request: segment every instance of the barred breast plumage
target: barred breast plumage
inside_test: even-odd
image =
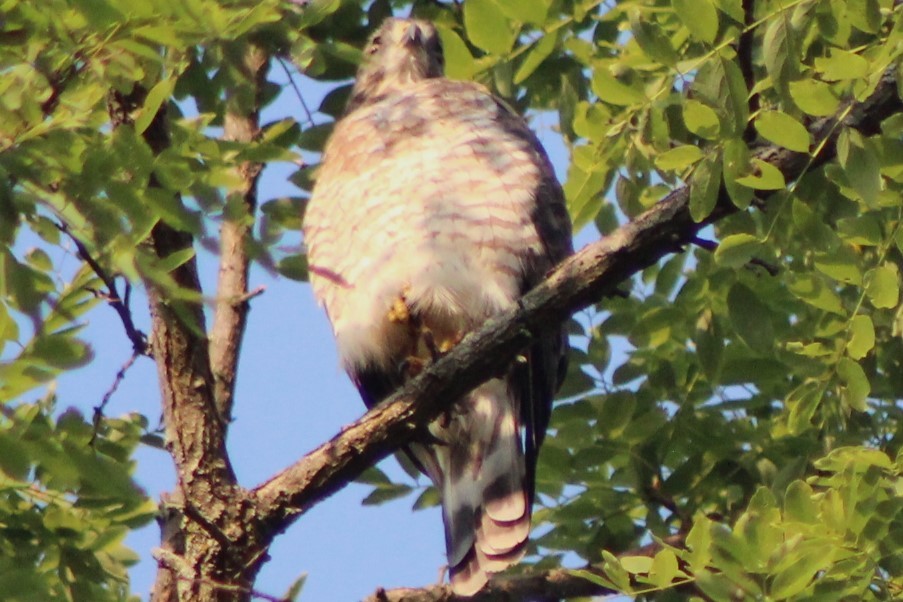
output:
[[[441,51],[435,29],[423,21],[389,19],[372,38],[345,116],[337,123],[325,150],[303,226],[313,289],[331,319],[342,362],[369,405],[377,403],[411,375],[491,317],[508,308],[556,263],[572,251],[569,225],[560,189],[544,151],[520,117],[478,84],[448,80],[441,76]],[[459,594],[475,593],[486,581],[488,574],[505,568],[522,556],[529,529],[536,455],[545,429],[564,354],[563,334],[556,334],[525,351],[527,362],[513,366],[508,376],[484,383],[428,428],[431,436],[407,450],[441,492],[449,566],[453,585]]]

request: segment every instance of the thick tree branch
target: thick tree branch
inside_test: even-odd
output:
[[[182,580],[178,573],[165,566],[158,571],[153,597],[157,602],[170,601],[244,599],[251,588],[261,556],[255,530],[247,528],[244,491],[238,487],[225,445],[226,426],[216,408],[210,358],[201,304],[173,300],[151,280],[146,280],[153,328],[152,346],[161,388],[167,448],[174,461],[178,483],[176,491],[164,499],[161,521],[162,538],[160,554],[180,558],[183,566],[196,577],[191,581]],[[155,256],[162,259],[192,248],[194,238],[160,220],[151,232],[149,246]],[[137,85],[131,94],[113,93],[109,101],[113,127],[131,127],[133,111],[144,103],[147,92]],[[155,155],[170,146],[165,104],[142,135]],[[194,257],[173,269],[169,274],[180,288],[202,294]],[[209,584],[227,582],[237,586],[235,591],[226,592]],[[148,186],[163,189],[161,184],[152,174]]]
[[[620,282],[690,243],[704,226],[737,211],[723,188],[714,212],[700,224],[693,221],[688,210],[689,186],[673,191],[657,205],[602,240],[587,247],[559,266],[544,282],[522,298],[519,306],[491,321],[384,402],[330,440],[254,491],[258,505],[258,516],[267,532],[282,531],[298,516],[354,479],[362,470],[411,440],[416,434],[415,424],[426,424],[462,394],[505,369],[515,355],[540,334],[556,327],[575,312],[614,292]],[[814,157],[774,146],[765,146],[754,155],[778,168],[788,182],[797,179],[807,170],[835,157],[835,143],[843,125],[857,129],[867,135],[877,132],[883,119],[902,110],[892,67],[882,76],[868,100],[850,105],[835,116],[816,121],[809,129],[819,155]]]
[[[210,358],[214,381],[214,393],[218,410],[224,422],[230,420],[241,342],[244,334],[248,310],[248,277],[250,261],[248,246],[257,200],[257,181],[263,166],[257,162],[243,161],[237,167],[240,183],[228,196],[220,233],[220,261],[214,317],[210,337]],[[249,143],[259,135],[259,113],[262,89],[270,57],[259,45],[240,43],[229,49],[240,54],[231,60],[238,83],[228,95],[224,126],[224,139]]]

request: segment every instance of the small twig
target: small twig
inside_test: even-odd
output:
[[[118,314],[132,345],[134,353],[138,355],[150,355],[146,335],[136,327],[132,318],[129,306],[130,292],[130,285],[126,283],[125,295],[124,299],[119,296],[114,276],[110,276],[92,256],[83,242],[72,233],[67,224],[60,222],[55,225],[60,231],[67,235],[75,245],[80,258],[85,261],[107,288],[107,292],[91,291],[97,296],[105,300]]]
[[[772,276],[777,276],[780,272],[780,268],[777,266],[759,258],[751,258],[746,266],[757,266],[763,269]],[[694,237],[691,241],[693,244],[708,251],[713,252],[717,250],[718,246],[717,242],[697,237]]]
[[[246,293],[240,296],[233,301],[234,306],[240,305],[254,298],[263,294],[266,290],[265,286],[261,285],[253,290]]]
[[[135,351],[119,369],[112,384],[103,397],[99,405],[93,407],[93,431],[91,439],[89,441],[89,445],[93,446],[99,433],[100,426],[101,422],[104,417],[104,411],[110,400],[124,378],[127,371],[134,363],[139,356],[139,352]]]
[[[307,105],[298,86],[294,80],[293,76],[284,59],[280,57],[276,57],[277,62],[281,65],[288,79],[289,83],[295,92],[300,104],[306,115],[308,123],[311,125],[315,124],[312,114]]]
[[[196,522],[222,546],[226,549],[230,549],[236,543],[228,537],[220,528],[201,513],[199,509],[190,503],[190,501],[187,501],[179,508],[184,512],[185,516]]]

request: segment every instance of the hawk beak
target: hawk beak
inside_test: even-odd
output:
[[[415,24],[411,24],[404,33],[402,39],[405,46],[414,46],[420,44],[422,40],[422,33],[419,27]]]

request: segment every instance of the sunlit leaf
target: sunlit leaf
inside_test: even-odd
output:
[[[699,163],[693,174],[690,184],[690,212],[693,219],[698,222],[706,218],[713,210],[717,201],[721,178],[721,164],[717,157],[709,157]]]
[[[893,308],[898,305],[900,289],[898,271],[889,265],[883,265],[877,267],[866,275],[865,279],[866,285],[866,292],[870,299],[872,304],[877,308]]]
[[[506,54],[511,48],[517,33],[510,22],[495,0],[470,0],[464,6],[464,22],[468,38],[472,42],[478,47],[491,54]]]
[[[824,116],[833,114],[839,106],[839,100],[827,83],[811,79],[804,79],[790,82],[789,87],[790,94],[797,106],[809,115],[818,116]]]
[[[847,345],[846,350],[849,356],[856,360],[862,359],[874,348],[875,342],[875,332],[873,322],[868,316],[859,314],[853,317],[850,324],[850,339]]]
[[[711,43],[715,41],[718,31],[718,14],[713,3],[709,0],[672,0],[672,5],[676,14],[695,37],[704,42]]]
[[[837,373],[845,385],[842,393],[844,401],[852,408],[861,411],[867,410],[866,400],[871,390],[871,386],[866,375],[859,363],[845,357],[840,360],[837,366]]]
[[[755,125],[758,132],[768,140],[791,150],[804,153],[809,151],[810,139],[809,133],[804,126],[791,116],[779,111],[762,111],[755,120]]]

